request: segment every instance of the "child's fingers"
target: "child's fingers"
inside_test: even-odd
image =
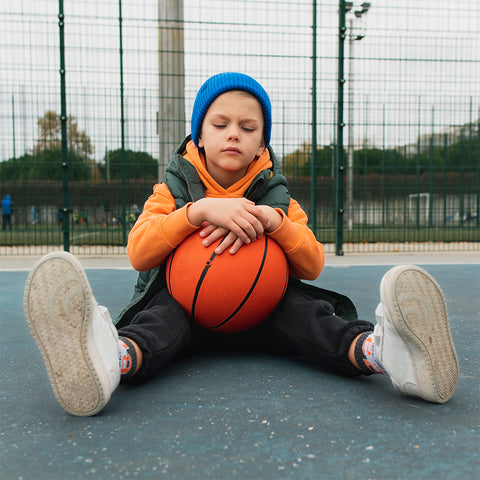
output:
[[[215,253],[217,254],[221,254],[226,250],[231,247],[231,246],[238,238],[236,235],[231,232],[224,237],[224,238],[221,242],[215,249]]]
[[[249,241],[253,241],[262,236],[264,232],[265,228],[261,221],[253,215],[246,211],[242,216],[234,219],[234,222],[241,228],[242,232],[237,231],[232,229],[237,235],[244,243],[248,243],[244,237],[243,233],[247,235]]]
[[[219,255],[228,250],[228,253],[232,255],[236,253],[244,244],[241,239],[231,232],[230,232],[219,245],[215,250],[215,253]]]
[[[228,251],[231,255],[235,254],[244,244],[238,237]]]
[[[224,237],[228,234],[228,230],[224,228],[220,227],[214,227],[213,230],[209,228],[201,231],[200,234],[203,238],[204,237],[202,244],[206,247],[207,247],[213,243]],[[203,232],[205,232],[205,235],[202,235]]]
[[[252,227],[250,234],[253,238],[250,238],[249,234],[244,231],[242,227],[235,222],[230,222],[231,228],[210,225],[201,230],[199,234],[203,239],[202,244],[206,247],[210,246],[213,243],[226,236],[230,231],[237,239],[237,237],[241,239],[242,243],[249,243],[257,238],[255,231]],[[240,221],[246,228],[250,227],[250,223]]]
[[[266,212],[265,206],[260,205],[256,205],[251,211],[254,216],[260,221],[265,229],[268,229],[270,226],[270,219]]]
[[[208,222],[204,222],[204,225],[202,225],[203,227],[199,233],[200,236],[203,237],[207,237],[215,231],[218,227],[212,224],[208,224]]]

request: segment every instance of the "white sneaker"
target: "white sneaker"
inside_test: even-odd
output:
[[[442,290],[432,276],[419,267],[403,265],[394,267],[386,273],[381,282],[380,288],[381,304],[376,308],[377,324],[375,328],[375,353],[395,387],[404,394],[418,396],[430,402],[441,403],[448,401],[455,391],[459,375],[457,358],[451,335],[446,305]]]
[[[98,305],[92,294],[85,272],[77,259],[67,252],[55,252],[45,256],[34,266],[27,279],[24,296],[24,309],[27,322],[43,357],[53,391],[60,405],[69,413],[76,416],[89,416],[98,413],[108,402],[120,379],[120,372],[118,356],[118,335],[107,309]]]

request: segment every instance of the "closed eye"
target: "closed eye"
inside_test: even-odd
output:
[[[241,124],[241,128],[245,131],[248,132],[253,132],[257,130],[258,126],[256,123],[248,122]]]

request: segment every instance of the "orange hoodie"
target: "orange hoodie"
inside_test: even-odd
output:
[[[189,235],[200,228],[189,223],[187,213],[190,203],[179,209],[175,207],[175,201],[165,183],[155,185],[153,193],[145,203],[143,211],[129,234],[127,250],[131,264],[136,270],[143,271],[151,270],[161,264],[173,250]],[[324,266],[324,253],[323,248],[307,225],[307,216],[298,203],[292,198],[286,216],[281,209],[276,209],[283,217],[281,225],[274,231],[268,234],[282,246],[288,258],[291,275],[297,278],[311,280],[317,278]],[[206,168],[204,159],[191,140],[183,157],[194,165],[204,185],[205,197],[228,198],[237,198],[242,197],[258,173],[272,166],[268,150],[250,164],[245,176],[229,188],[224,189],[211,177]],[[228,255],[228,251],[222,254]]]

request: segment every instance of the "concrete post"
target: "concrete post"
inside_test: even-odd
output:
[[[158,0],[158,9],[159,28],[158,37],[159,71],[159,108],[157,118],[157,131],[159,138],[159,160],[158,173],[159,181],[163,180],[166,165],[174,149],[183,139],[185,135],[185,94],[184,45],[183,0]]]

